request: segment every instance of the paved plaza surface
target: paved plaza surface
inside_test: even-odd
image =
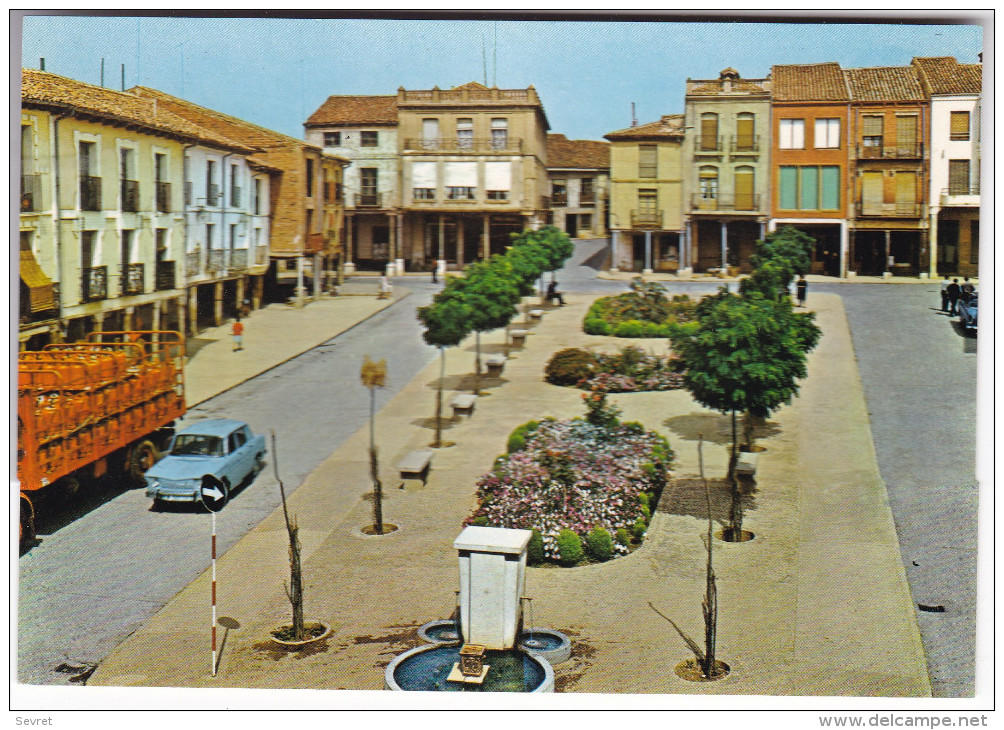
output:
[[[773,419],[747,525],[758,537],[747,544],[716,543],[720,604],[719,656],[734,668],[728,679],[712,684],[689,684],[671,671],[689,653],[661,613],[692,635],[701,636],[700,602],[703,586],[702,518],[659,508],[644,546],[626,558],[570,570],[530,568],[525,592],[534,598],[534,622],[570,633],[577,648],[572,660],[556,668],[557,685],[564,691],[595,692],[925,696],[931,691],[885,488],[879,476],[845,316],[838,297],[819,295],[813,303],[825,333],[799,398]],[[419,643],[413,629],[452,612],[457,567],[452,542],[474,505],[473,484],[503,449],[507,433],[529,417],[581,415],[581,392],[543,383],[540,370],[551,352],[586,341],[578,324],[592,297],[572,295],[568,307],[550,310],[479,402],[474,415],[451,424],[444,437],[456,445],[436,451],[428,486],[409,481],[403,489],[388,489],[384,518],[401,529],[382,537],[365,536],[359,529],[371,522],[366,458],[367,428],[362,428],[317,468],[295,492],[289,505],[299,520],[303,550],[307,615],[331,623],[334,631],[320,651],[290,655],[275,651],[267,642],[270,629],[289,619],[282,584],[287,575],[286,535],[277,511],[230,548],[218,565],[220,615],[236,618],[242,628],[230,632],[217,677],[209,677],[204,615],[209,588],[209,574],[202,575],[111,653],[92,676],[91,685],[381,689],[383,668],[393,656]],[[625,416],[665,432],[678,454],[677,477],[697,474],[695,427],[719,442],[706,448],[708,472],[722,472],[725,462],[724,417],[695,405],[684,391],[614,396]],[[385,486],[400,482],[390,465],[410,450],[428,447],[438,363],[432,363],[382,408],[377,423]],[[471,342],[447,353],[447,381],[451,392],[470,387]],[[501,350],[501,337],[487,337],[485,351]]]

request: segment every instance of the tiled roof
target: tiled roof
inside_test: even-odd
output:
[[[136,86],[129,92],[143,98],[156,99],[159,104],[165,106],[171,111],[193,123],[239,142],[253,149],[263,150],[279,146],[294,145],[304,147],[315,147],[301,140],[283,134],[193,103],[148,87]]]
[[[686,79],[686,95],[720,95],[724,93],[731,93],[735,94],[742,93],[765,94],[770,91],[770,82],[765,79],[730,79],[730,92],[724,92],[723,79],[703,80]]]
[[[844,70],[853,101],[921,101],[927,98],[921,85],[917,69],[910,66],[903,67],[874,67],[854,69]]]
[[[547,134],[547,152],[548,168],[610,168],[610,146],[608,142],[589,140],[568,140],[563,134]]]
[[[612,140],[667,138],[682,138],[684,134],[684,123],[682,113],[672,115],[665,115],[658,121],[611,132],[605,135],[605,139]]]
[[[369,96],[331,95],[307,120],[304,127],[333,126],[386,125],[396,125],[398,121],[397,96]]]
[[[213,131],[205,129],[174,113],[165,105],[127,93],[92,85],[54,74],[33,69],[23,68],[22,73],[21,94],[22,104],[28,106],[34,105],[74,110],[78,114],[92,115],[114,124],[140,126],[154,133],[166,133],[186,139],[224,148],[251,151],[238,141]]]
[[[912,64],[919,69],[922,81],[929,94],[980,94],[982,89],[982,64],[959,64],[954,57],[923,57],[913,59]]]
[[[804,65],[776,65],[772,67],[771,77],[775,101],[832,101],[837,102],[849,100],[849,93],[839,64],[834,62]]]

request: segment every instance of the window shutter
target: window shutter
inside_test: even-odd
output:
[[[713,113],[704,113],[701,118],[701,150],[714,150],[718,148],[717,142],[718,130],[718,115]]]
[[[436,188],[436,162],[432,161],[417,161],[412,164],[412,184],[413,188]]]
[[[754,118],[752,114],[743,113],[737,119],[737,149],[742,150],[752,150],[754,147]]]
[[[749,168],[740,168],[735,170],[735,206],[736,210],[754,210],[754,174],[753,170]]]
[[[800,193],[799,208],[805,210],[814,210],[819,209],[818,188],[819,168],[815,166],[805,166],[800,169]]]
[[[864,214],[876,214],[881,213],[884,199],[883,188],[883,176],[881,172],[865,172],[862,177],[862,206]]]
[[[485,163],[485,190],[506,191],[511,190],[511,163],[508,161],[489,161]]]
[[[657,174],[657,145],[639,145],[639,177],[654,178]]]
[[[862,132],[863,136],[883,136],[883,117],[873,115],[863,116],[862,127]]]
[[[918,117],[914,115],[896,116],[896,144],[898,149],[903,153],[909,153],[915,150],[917,145],[917,125]]]
[[[446,162],[444,171],[445,185],[449,187],[477,187],[477,163],[473,162]]]
[[[970,160],[949,160],[949,193],[955,195],[964,195],[969,193]]]
[[[793,210],[797,208],[797,168],[793,166],[781,166],[779,173],[779,208],[786,210]]]
[[[966,111],[954,111],[950,113],[950,139],[955,140],[968,140],[970,128],[970,114]]]
[[[820,207],[824,210],[837,210],[840,206],[840,175],[838,166],[823,166],[821,170],[820,183],[821,181],[820,200]]]
[[[439,138],[439,119],[432,119],[423,119],[422,123],[423,139],[426,140],[434,140]]]
[[[897,172],[895,175],[895,200],[897,213],[906,214],[912,214],[916,205],[917,191],[917,178],[916,173],[910,172]]]

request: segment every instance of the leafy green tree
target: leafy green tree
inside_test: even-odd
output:
[[[517,306],[521,298],[519,283],[510,263],[501,257],[494,257],[488,261],[475,262],[469,265],[466,269],[461,290],[471,310],[469,325],[476,335],[476,377],[475,394],[479,394],[482,369],[480,334],[502,327],[507,327],[518,312]]]
[[[418,309],[417,316],[426,328],[423,337],[426,343],[439,348],[441,357],[440,376],[437,390],[436,413],[436,433],[434,447],[439,448],[442,444],[441,436],[442,428],[442,406],[443,384],[445,376],[445,348],[458,345],[470,331],[471,309],[458,285],[451,286],[451,282],[457,280],[453,277],[448,277],[446,284],[436,296],[431,304]]]
[[[758,291],[766,298],[776,298],[779,291],[786,291],[789,285],[796,275],[808,273],[811,262],[812,251],[816,242],[811,236],[791,226],[783,226],[779,229],[767,235],[763,240],[758,242],[756,250],[750,260],[754,270],[750,277],[743,280],[740,285],[740,291],[744,293]]]
[[[505,257],[519,281],[521,293],[524,297],[533,292],[535,282],[547,268],[549,261],[542,247],[524,239],[517,237],[505,255]]]
[[[741,536],[741,502],[735,475],[737,451],[736,413],[747,411],[765,417],[782,405],[789,403],[799,389],[798,380],[806,376],[807,353],[817,344],[820,334],[812,313],[795,313],[789,300],[766,298],[756,291],[740,296],[723,291],[706,298],[697,306],[697,320],[681,325],[671,333],[674,352],[685,363],[684,385],[699,403],[732,416],[732,438],[728,477],[733,489],[732,536]]]

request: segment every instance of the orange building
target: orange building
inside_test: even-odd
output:
[[[850,153],[848,146],[848,122],[852,100],[845,78],[837,62],[806,65],[777,65],[772,67],[771,217],[767,226],[772,231],[783,225],[790,225],[812,236],[817,242],[813,252],[811,273],[844,276],[847,270],[848,232],[848,173]]]
[[[863,275],[916,275],[928,269],[929,255],[928,222],[925,211],[929,152],[925,140],[929,139],[930,106],[915,66],[849,69],[844,71],[852,101],[849,122],[849,147],[851,154],[851,188],[852,194],[849,269]]]

